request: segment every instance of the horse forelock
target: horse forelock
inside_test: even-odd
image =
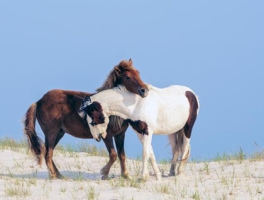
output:
[[[127,70],[131,71],[132,69],[132,71],[136,70],[133,65],[132,62],[132,61],[123,60],[118,64],[120,65],[116,66],[118,69],[122,71]]]

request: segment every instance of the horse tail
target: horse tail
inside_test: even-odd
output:
[[[28,109],[25,115],[24,124],[24,132],[27,137],[28,145],[32,153],[36,156],[38,164],[41,166],[42,162],[43,156],[45,149],[43,141],[40,137],[38,137],[35,129],[36,115],[37,103],[33,103]]]
[[[189,116],[186,123],[184,127],[185,136],[190,139],[191,135],[192,129],[196,120],[199,110],[200,105],[197,97],[192,91],[186,91],[186,96],[189,102],[190,106]]]
[[[189,112],[189,116],[184,126],[181,130],[176,133],[177,134],[175,138],[176,149],[179,151],[182,151],[182,147],[183,148],[186,141],[186,139],[190,139],[191,137],[192,129],[195,123],[200,107],[198,97],[191,91],[187,90],[185,93],[185,95],[189,102],[190,106]],[[187,159],[189,158],[190,154],[190,146],[188,143],[188,151],[185,157]]]

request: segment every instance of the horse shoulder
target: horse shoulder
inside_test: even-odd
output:
[[[145,122],[150,126],[148,127],[152,127],[155,125],[158,115],[158,103],[157,98],[155,95],[155,93],[151,93],[151,91],[146,98],[142,98],[140,97],[137,102],[134,106],[134,109],[132,115],[133,120],[140,120]]]

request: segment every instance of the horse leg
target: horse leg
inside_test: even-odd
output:
[[[49,132],[51,134],[46,135],[45,136],[45,141],[46,151],[45,158],[46,164],[49,170],[49,175],[51,179],[58,178],[63,178],[63,176],[61,175],[53,161],[52,156],[53,158],[53,151],[55,147],[63,136],[65,134],[64,131],[61,130],[57,133],[59,134],[52,134],[53,133]]]
[[[152,132],[149,131],[149,135],[144,135],[143,138],[143,145],[142,162],[143,163],[142,170],[142,178],[143,180],[147,180],[149,178],[148,163],[150,157],[151,149]]]
[[[158,167],[155,157],[154,152],[151,144],[150,147],[150,161],[153,169],[156,176],[157,181],[158,180],[161,180],[161,173]]]
[[[185,125],[183,128],[182,133],[182,142],[180,141],[181,156],[179,157],[181,158],[178,170],[178,174],[180,174],[184,172],[187,162],[187,161],[190,156],[190,139],[192,131],[192,129],[196,120],[197,114],[198,114],[199,106],[198,100],[197,98],[192,92],[188,91],[186,93],[186,98],[187,96],[190,105],[189,116]]]
[[[170,171],[168,175],[169,176],[174,176],[176,175],[175,171],[177,163],[179,156],[179,154],[181,150],[181,145],[183,138],[184,133],[182,128],[181,130],[175,133],[168,135],[171,146],[172,153],[173,157],[171,161],[171,166]]]
[[[149,178],[148,161],[150,160],[151,163],[157,180],[161,180],[161,173],[156,162],[155,156],[153,150],[151,143],[152,139],[152,133],[149,129],[149,135],[142,135],[135,131],[140,141],[143,145],[142,162],[143,162],[142,173],[142,178],[143,180],[147,180]]]
[[[169,135],[168,134],[170,145],[171,145],[172,155],[171,166],[170,171],[168,175],[169,176],[175,176],[175,171],[178,158],[179,151],[178,150],[178,145],[177,147],[176,142],[177,132]]]
[[[122,177],[123,177],[127,179],[132,179],[131,175],[130,177],[128,170],[127,172],[126,162],[126,159],[124,147],[125,133],[125,131],[122,132],[114,137],[117,150],[119,160],[120,160],[121,173]]]
[[[100,172],[102,176],[102,180],[104,180],[108,179],[108,175],[111,167],[116,160],[117,158],[117,154],[114,147],[112,135],[111,137],[110,134],[107,134],[106,138],[104,139],[103,140],[105,144],[109,154],[109,160],[107,164],[102,168]]]
[[[176,145],[175,140],[176,142],[176,133],[174,133],[169,135],[168,134],[169,141],[171,146],[172,154],[173,157],[171,161],[171,166],[170,171],[168,175],[169,176],[175,176],[175,172],[177,160],[178,155],[174,155],[176,154],[174,153],[176,150]]]
[[[187,162],[190,156],[190,138],[187,138],[184,133],[183,131],[182,138],[182,142],[179,144],[181,145],[180,148],[181,153],[180,156],[180,163],[178,169],[178,174],[180,174],[184,172]]]
[[[144,154],[145,155],[146,155],[144,145],[145,139],[146,141],[145,137],[148,137],[148,135],[144,135],[140,134],[136,131],[134,130],[136,133],[140,141],[143,146],[142,151],[143,151],[142,154],[142,161],[143,165],[142,170],[142,175],[141,175],[143,180],[147,179],[148,177],[149,179],[149,173],[147,165],[146,167],[148,160],[148,158],[146,158],[147,160],[147,162],[144,162],[145,158]]]
[[[55,150],[55,148],[64,135],[66,133],[62,130],[60,130],[56,138],[54,148]],[[60,178],[64,178],[64,176],[60,174],[60,173],[55,164],[53,160],[52,159],[53,166],[57,174],[57,177]]]

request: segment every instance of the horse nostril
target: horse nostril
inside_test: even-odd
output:
[[[95,140],[98,142],[100,142],[102,138],[102,133],[101,133],[97,136],[99,137]]]
[[[146,88],[142,88],[138,90],[139,95],[143,98],[147,96],[148,94],[148,89]]]

